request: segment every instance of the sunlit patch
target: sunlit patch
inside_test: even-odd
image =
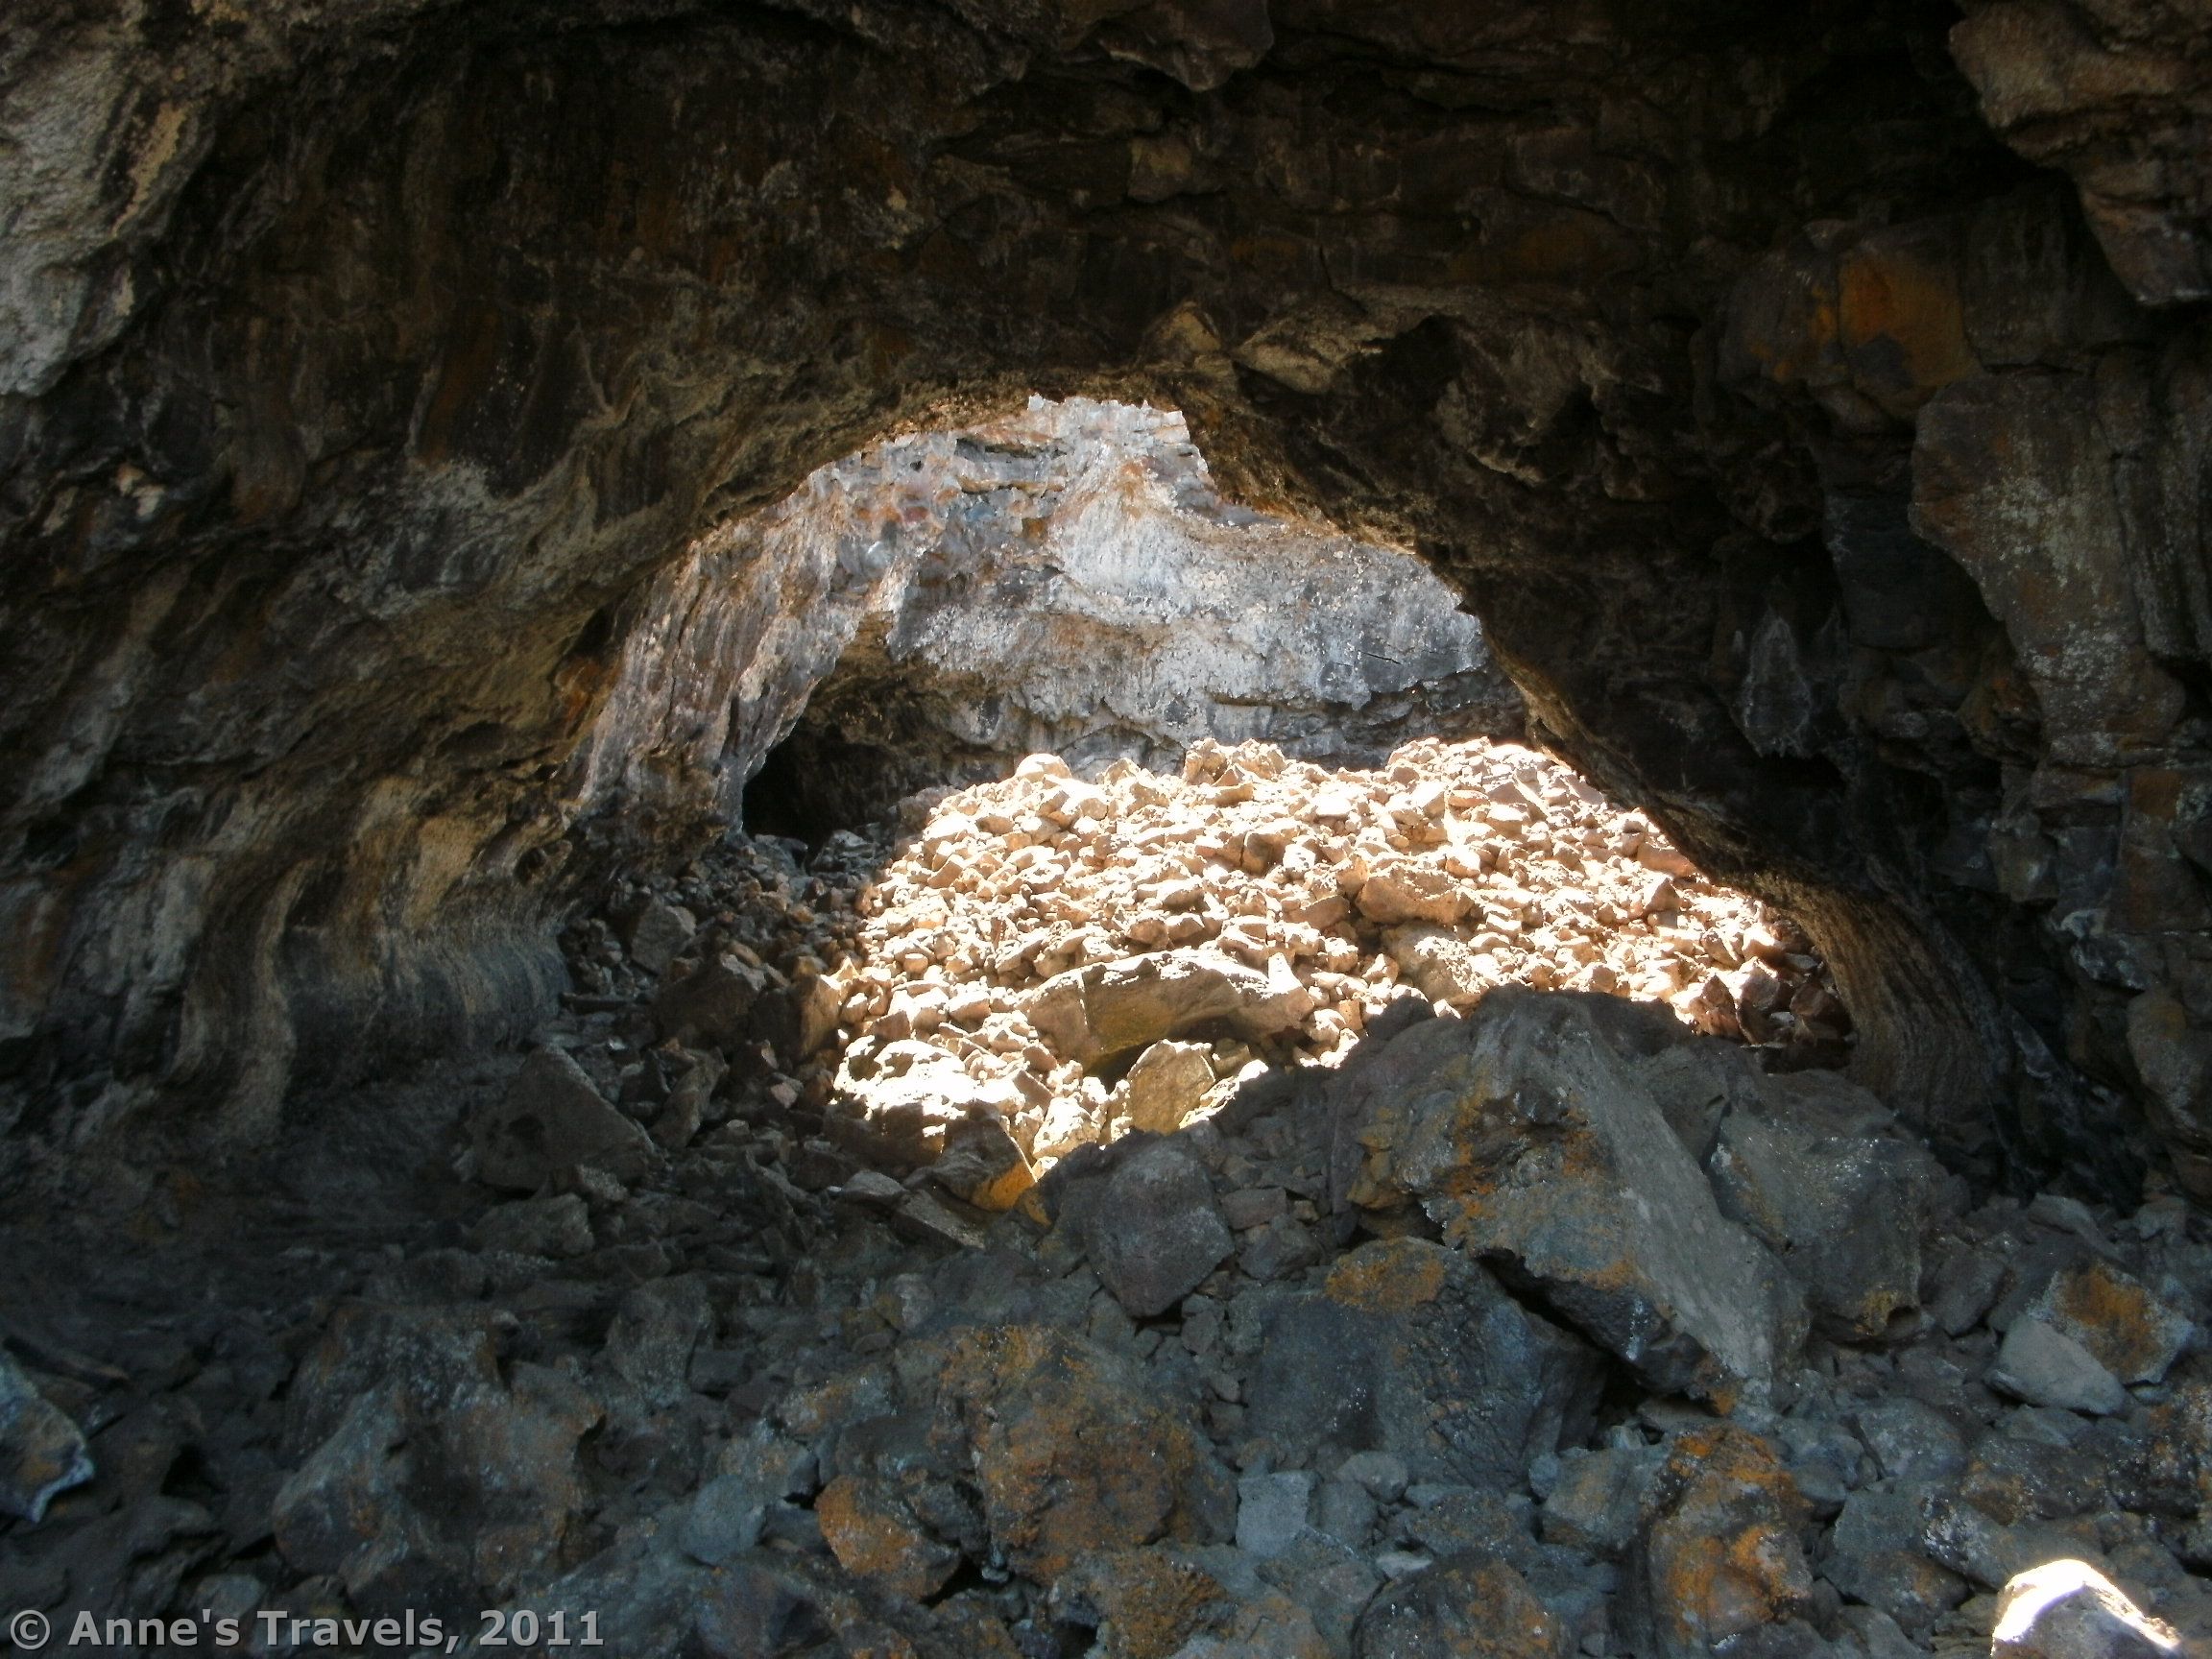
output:
[[[1663,1004],[1702,1034],[1756,1045],[1779,1067],[1837,1062],[1847,1052],[1849,1022],[1808,939],[1756,900],[1704,878],[1646,816],[1621,808],[1553,757],[1519,744],[1481,740],[1405,744],[1377,771],[1324,770],[1260,744],[1196,744],[1175,776],[1117,762],[1088,782],[1055,756],[1031,756],[1011,777],[918,803],[909,839],[866,897],[855,953],[832,974],[845,1046],[836,1101],[841,1136],[883,1164],[921,1166],[961,1147],[993,1209],[1017,1201],[1023,1180],[1077,1149],[1139,1129],[1169,1134],[1215,1112],[1241,1089],[1281,1069],[1338,1066],[1395,1007],[1456,1018],[1502,985],[1596,993]]]
[[[2086,1562],[2069,1558],[2048,1562],[2013,1577],[2003,1591],[1992,1644],[1993,1656],[2122,1650],[2110,1643],[2124,1633],[2159,1651],[2178,1651],[2181,1638],[2174,1628],[2143,1613],[2113,1583]],[[2054,1628],[2061,1622],[2080,1630],[2080,1636],[2062,1635]],[[2076,1647],[2072,1643],[2092,1636],[2100,1639]]]

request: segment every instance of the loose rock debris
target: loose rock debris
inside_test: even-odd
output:
[[[910,804],[902,849],[841,836],[805,864],[789,844],[730,840],[671,884],[631,887],[568,935],[580,992],[549,1042],[517,1067],[426,1079],[421,1095],[466,1102],[449,1171],[356,1168],[384,1197],[378,1228],[308,1204],[262,1222],[243,1192],[193,1236],[207,1303],[180,1310],[150,1276],[133,1325],[62,1325],[71,1345],[131,1363],[19,1367],[51,1413],[9,1489],[45,1492],[44,1520],[0,1532],[0,1591],[28,1607],[352,1614],[501,1605],[596,1624],[624,1652],[972,1659],[1428,1659],[1431,1655],[1839,1655],[2104,1652],[2212,1635],[2212,1370],[2203,1348],[2212,1252],[2187,1206],[2156,1193],[2134,1214],[1970,1193],[1878,1099],[1813,1062],[1843,1057],[1849,1030],[1815,956],[1785,921],[1701,880],[1656,833],[1527,749],[1417,745],[1372,778],[1312,773],[1260,750],[1198,750],[1181,780],[1122,770],[1087,784],[1043,758],[1007,781]],[[49,1489],[36,1459],[83,1426],[92,1479]]]

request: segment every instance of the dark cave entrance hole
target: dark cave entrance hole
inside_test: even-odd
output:
[[[757,836],[777,836],[804,842],[811,854],[839,830],[860,831],[884,818],[902,795],[940,781],[913,757],[887,746],[848,737],[841,729],[803,719],[768,755],[742,789],[740,810],[743,831]]]

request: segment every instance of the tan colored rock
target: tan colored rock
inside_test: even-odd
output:
[[[1358,888],[1356,902],[1362,915],[1382,926],[1418,922],[1453,925],[1465,917],[1473,906],[1473,899],[1462,884],[1452,878],[1439,865],[1398,859],[1375,866]]]
[[[1036,1182],[1036,1175],[1018,1142],[996,1116],[973,1113],[966,1120],[947,1132],[944,1151],[929,1170],[929,1178],[955,1197],[985,1212],[998,1213],[1011,1209]]]
[[[1155,1043],[1144,1050],[1125,1077],[1125,1111],[1134,1128],[1163,1134],[1175,1132],[1201,1102],[1214,1081],[1207,1046],[1170,1040]]]
[[[1024,1012],[1044,1041],[1056,1054],[1088,1066],[1215,1020],[1227,1020],[1247,1036],[1262,1037],[1294,1027],[1309,1009],[1290,1013],[1283,991],[1265,974],[1215,953],[1192,950],[1147,955],[1076,970],[1051,979],[1031,998]]]
[[[1431,925],[1416,925],[1390,929],[1383,936],[1383,949],[1399,969],[1399,977],[1432,1001],[1469,1007],[1504,977],[1495,957],[1473,947],[1458,930]]]

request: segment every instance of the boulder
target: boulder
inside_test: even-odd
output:
[[[93,1479],[94,1467],[84,1436],[68,1416],[49,1402],[4,1349],[0,1349],[0,1512],[36,1526],[43,1518],[48,1504],[57,1494]]]
[[[1920,1239],[1945,1171],[1922,1146],[1884,1132],[1891,1116],[1873,1096],[1826,1072],[1771,1076],[1727,1116],[1706,1166],[1721,1210],[1773,1252],[1801,1289],[1815,1324],[1834,1340],[1863,1342],[1908,1333],[1915,1326],[1922,1268]]]
[[[1666,1659],[1705,1659],[1726,1642],[1810,1614],[1814,1604],[1814,1580],[1799,1541],[1806,1506],[1775,1449],[1760,1436],[1732,1425],[1718,1424],[1678,1434],[1652,1485],[1650,1524],[1633,1552],[1629,1577],[1635,1623],[1645,1626],[1645,1647]]]
[[[554,1564],[586,1502],[575,1455],[579,1440],[600,1420],[600,1407],[564,1373],[521,1362],[502,1381],[477,1318],[421,1310],[354,1309],[342,1314],[294,1381],[293,1425],[330,1425],[274,1497],[271,1520],[277,1550],[296,1573],[336,1575],[355,1607],[380,1613],[415,1604],[453,1584],[466,1584],[489,1598],[501,1598]]]
[[[653,1001],[653,1016],[661,1036],[687,1045],[709,1045],[729,1052],[738,1047],[753,1034],[755,1010],[773,983],[766,971],[732,954],[721,954],[703,963],[689,973],[666,984]]]
[[[946,1149],[948,1137],[974,1114],[997,1116],[1014,1108],[1020,1099],[1008,1086],[979,1082],[956,1056],[940,1047],[909,1038],[885,1045],[862,1061],[853,1054],[839,1075],[839,1114],[832,1121],[832,1135],[863,1155],[907,1166],[930,1163]]]
[[[2195,1325],[2186,1313],[2163,1302],[2138,1281],[2099,1258],[2055,1274],[2027,1310],[2027,1316],[2074,1340],[2122,1383],[2154,1383],[2160,1382],[2190,1341]]]
[[[658,900],[649,900],[631,921],[626,940],[630,960],[657,976],[663,974],[698,930],[697,918],[686,908]]]
[[[1122,1162],[1080,1209],[1080,1240],[1100,1281],[1133,1318],[1151,1318],[1179,1304],[1234,1248],[1234,1239],[1221,1219],[1206,1170],[1177,1145],[1164,1142],[1144,1147]]]
[[[1608,1448],[1598,1450],[1576,1449],[1562,1455],[1557,1481],[1545,1497],[1540,1511],[1540,1534],[1548,1542],[1563,1545],[1605,1560],[1619,1559],[1638,1534],[1647,1495],[1667,1455],[1660,1447]]]
[[[1215,952],[1192,950],[1169,951],[1070,970],[1047,980],[1027,999],[1027,1019],[1053,1053],[1088,1067],[1214,1022],[1225,1022],[1247,1038],[1264,1037],[1296,1028],[1313,1007],[1312,996],[1294,983],[1286,989],[1263,972]]]
[[[1036,1176],[1026,1157],[999,1118],[990,1112],[972,1112],[946,1133],[944,1152],[928,1169],[928,1178],[951,1195],[981,1210],[996,1213],[1009,1209],[1035,1184]]]
[[[1166,1659],[1190,1650],[1185,1644],[1227,1629],[1233,1603],[1221,1585],[1199,1566],[1170,1548],[1111,1550],[1078,1563],[1054,1583],[1051,1599],[1054,1614],[1061,1623],[1097,1630],[1100,1641],[1092,1650],[1104,1659]]]
[[[1176,1132],[1215,1083],[1207,1046],[1167,1040],[1152,1044],[1142,1052],[1125,1076],[1123,1107],[1133,1128],[1162,1134]]]
[[[1358,1621],[1353,1647],[1357,1659],[1567,1659],[1575,1650],[1571,1630],[1539,1600],[1514,1568],[1474,1551],[1439,1560],[1434,1566],[1402,1580],[1373,1602]]]
[[[2080,1342],[2038,1318],[2023,1317],[2014,1320],[1988,1373],[1989,1385],[2031,1404],[2103,1415],[2121,1411],[2128,1403],[2128,1396],[2116,1378]]]
[[[1017,1324],[974,1328],[915,1347],[904,1362],[911,1375],[927,1377],[947,1444],[979,1495],[992,1545],[1016,1571],[1047,1585],[1076,1564],[1108,1551],[1169,1539],[1197,1544],[1224,1541],[1235,1526],[1235,1489],[1195,1423],[1192,1402],[1164,1392],[1150,1373],[1129,1358],[1081,1337],[1045,1326]]]
[[[548,1047],[533,1052],[502,1097],[478,1115],[471,1128],[478,1178],[490,1185],[518,1190],[536,1190],[558,1175],[580,1165],[593,1165],[628,1181],[644,1172],[657,1154],[643,1127],[606,1101],[577,1063],[564,1050]]]
[[[1414,925],[1390,928],[1383,936],[1383,950],[1398,966],[1403,980],[1431,1001],[1468,1007],[1505,977],[1495,957],[1478,950],[1455,928],[1431,925]]]
[[[566,1260],[588,1254],[595,1245],[586,1200],[573,1192],[497,1205],[472,1230],[472,1241],[479,1250]]]
[[[1238,1549],[1262,1559],[1284,1554],[1307,1528],[1317,1478],[1308,1470],[1247,1474],[1239,1481],[1236,1541]]]
[[[2084,1561],[2066,1559],[2043,1564],[2009,1580],[2000,1596],[1991,1647],[1992,1659],[2168,1659],[2181,1650],[2180,1635],[2170,1626],[2145,1614],[2119,1588]]]
[[[891,1595],[918,1600],[935,1595],[960,1564],[960,1551],[927,1533],[892,1483],[876,1478],[840,1476],[830,1482],[816,1498],[815,1510],[826,1543],[843,1568]]]
[[[1407,860],[1391,860],[1374,866],[1357,890],[1356,902],[1360,913],[1369,921],[1387,927],[1415,923],[1453,925],[1462,920],[1474,906],[1474,899],[1466,887],[1436,864]]]
[[[1524,1485],[1530,1462],[1585,1433],[1602,1388],[1603,1361],[1587,1343],[1543,1319],[1504,1293],[1487,1271],[1452,1248],[1414,1238],[1371,1241],[1338,1260],[1320,1291],[1288,1294],[1270,1304],[1247,1392],[1246,1431],[1287,1453],[1322,1444],[1394,1455],[1414,1480],[1446,1480],[1510,1489]]]
[[[1649,1388],[1719,1401],[1767,1394],[1803,1333],[1802,1304],[1770,1256],[1745,1229],[1720,1213],[1706,1179],[1630,1065],[1609,1046],[1578,998],[1506,989],[1491,994],[1466,1021],[1419,1024],[1394,1040],[1374,1062],[1342,1078],[1331,1105],[1339,1143],[1365,1153],[1345,1186],[1352,1200],[1373,1210],[1416,1200],[1453,1243],[1497,1264],[1502,1275],[1538,1288],[1549,1308],[1630,1365]]]

